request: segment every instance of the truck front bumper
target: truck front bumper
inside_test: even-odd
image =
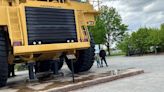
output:
[[[74,50],[89,48],[90,46],[90,42],[77,42],[75,43],[67,43],[53,44],[36,45],[19,46],[14,46],[13,49],[14,55],[23,55],[31,53],[42,53],[46,52],[59,51]]]

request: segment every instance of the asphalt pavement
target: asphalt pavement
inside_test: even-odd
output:
[[[80,89],[71,92],[164,92],[164,55],[162,54],[160,55],[154,55],[140,56],[128,57],[122,56],[108,57],[107,60],[109,67],[108,68],[104,67],[104,69],[118,69],[133,68],[140,68],[145,70],[145,73],[143,74],[131,77],[125,78],[110,82],[97,85]],[[95,63],[91,71],[93,71],[97,68]],[[100,73],[103,69],[99,69],[99,71]]]

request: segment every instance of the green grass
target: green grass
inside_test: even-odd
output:
[[[124,55],[125,57],[126,53],[122,52],[118,52],[120,53],[111,53],[110,57],[111,56],[123,56]]]

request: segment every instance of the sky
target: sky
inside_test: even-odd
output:
[[[124,23],[130,26],[128,28],[129,30],[130,31],[137,31],[138,28],[143,27],[154,27],[159,28],[160,26],[160,24],[164,23],[164,0],[99,0],[102,2],[101,5],[107,5],[107,6],[116,8],[116,9],[121,16]],[[96,5],[96,4],[97,3],[93,4]]]

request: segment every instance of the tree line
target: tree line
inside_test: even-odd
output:
[[[117,12],[115,8],[106,6],[102,6],[99,11],[101,13],[96,17],[96,21],[95,26],[89,27],[89,30],[92,34],[94,38],[96,44],[98,44],[100,49],[100,44],[102,44],[106,46],[107,48],[108,53],[110,56],[110,50],[112,43],[116,41],[120,41],[123,37],[126,31],[128,26],[126,24],[122,23],[122,19],[118,12]]]
[[[142,55],[147,53],[151,53],[152,52],[156,54],[159,52],[160,52],[164,51],[164,23],[163,25],[162,23],[160,28],[148,28],[146,27],[140,28],[136,31],[131,33],[132,34],[128,34],[127,29],[128,31],[128,25],[124,24],[122,21],[122,19],[118,12],[117,12],[115,8],[106,6],[102,6],[99,10],[100,14],[96,17],[96,21],[95,25],[96,26],[88,27],[94,38],[96,44],[100,45],[101,44],[105,45],[110,56],[110,52],[111,46],[114,42],[118,43],[116,45],[117,49],[119,49],[126,53],[128,55],[138,54]]]
[[[164,50],[164,24],[161,24],[160,28],[148,28],[146,27],[140,28],[135,32],[134,32],[131,34],[126,33],[126,35],[124,35],[123,39],[117,43],[117,48],[121,50],[127,54],[128,55],[132,55],[137,54],[142,55],[148,53],[153,53],[157,54],[159,52],[163,52]]]

